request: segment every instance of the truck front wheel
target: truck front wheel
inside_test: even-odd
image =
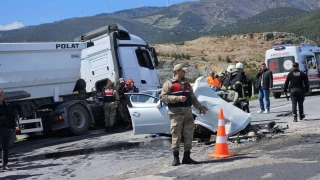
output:
[[[88,131],[90,124],[90,115],[88,111],[84,106],[79,104],[75,104],[68,109],[68,122],[69,128],[72,133],[76,135],[80,135],[84,134]]]

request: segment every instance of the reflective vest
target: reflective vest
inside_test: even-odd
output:
[[[238,92],[239,96],[239,100],[246,100],[246,98],[248,95],[248,84],[247,82],[242,75],[237,75],[233,80],[231,83],[232,84],[232,88]]]
[[[105,88],[104,93],[103,101],[107,103],[112,102],[116,101],[115,100],[114,91],[113,89],[106,89]]]
[[[249,86],[248,81],[249,83],[249,78],[245,76],[244,78],[243,89],[245,97],[249,96],[249,88],[252,88],[250,87]]]
[[[183,96],[187,97],[187,100],[184,102],[174,103],[170,103],[169,102],[168,107],[190,107],[192,106],[190,94],[190,89],[191,87],[189,83],[187,82],[184,83],[183,86],[176,80],[174,79],[170,79],[171,83],[172,83],[172,87],[170,95],[179,96]]]

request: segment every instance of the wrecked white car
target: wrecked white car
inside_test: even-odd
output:
[[[194,92],[200,103],[208,109],[205,115],[199,113],[201,112],[192,106],[192,110],[195,118],[195,124],[213,132],[217,131],[219,112],[220,108],[222,108],[224,112],[224,116],[226,123],[226,131],[228,136],[233,135],[246,128],[252,119],[251,115],[232,105],[224,100],[213,91],[207,84],[204,77],[199,77],[193,85]],[[126,93],[129,110],[132,120],[134,134],[158,134],[162,133],[166,134],[170,134],[170,121],[167,115],[167,104],[161,101],[160,98],[161,89],[157,90],[149,91],[138,93]]]

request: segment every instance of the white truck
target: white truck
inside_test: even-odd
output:
[[[9,104],[14,114],[20,130],[16,133],[27,134],[39,132],[44,133],[62,129],[69,129],[73,134],[80,135],[86,133],[89,127],[94,121],[95,112],[102,106],[97,103],[97,96],[109,80],[114,81],[118,85],[119,78],[132,78],[138,88],[142,91],[160,88],[160,81],[158,73],[155,68],[158,64],[158,61],[155,49],[149,46],[145,41],[138,37],[129,33],[125,28],[120,25],[116,24],[103,27],[79,37],[72,42],[28,43],[0,43],[0,87],[5,93],[5,99]]]
[[[320,47],[312,45],[293,46],[284,44],[285,45],[279,45],[275,46],[271,49],[267,50],[265,56],[265,62],[269,70],[273,72],[273,86],[271,91],[276,99],[280,97],[284,90],[283,88],[287,75],[291,71],[293,63],[295,62],[299,63],[299,69],[307,74],[309,79],[310,88],[309,95],[313,89],[320,88]]]

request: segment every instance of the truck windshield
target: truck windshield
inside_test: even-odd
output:
[[[272,73],[279,73],[290,72],[292,68],[292,66],[295,61],[294,57],[293,56],[289,56],[287,57],[283,57],[273,58],[268,60],[268,67],[271,72],[272,70]]]

